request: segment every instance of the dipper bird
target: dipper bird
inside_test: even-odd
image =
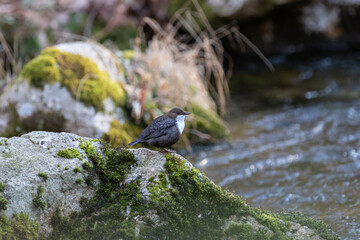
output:
[[[146,143],[153,146],[157,147],[162,148],[167,152],[177,152],[172,150],[166,149],[176,143],[179,139],[184,129],[185,125],[184,118],[185,120],[185,115],[189,115],[191,112],[184,112],[181,108],[175,107],[165,114],[153,120],[143,131],[139,136],[139,137],[130,143],[129,142],[129,147],[138,143]]]

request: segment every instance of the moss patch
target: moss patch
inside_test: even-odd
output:
[[[2,210],[6,210],[7,208],[7,206],[8,202],[2,194],[0,194],[0,211]]]
[[[283,213],[279,213],[279,217],[285,220],[289,221],[296,222],[304,226],[306,226],[313,230],[317,234],[324,239],[336,240],[339,239],[330,228],[324,222],[308,217],[303,214],[299,212],[281,212]]]
[[[60,81],[61,79],[60,67],[58,65],[55,58],[51,56],[47,55],[41,55],[32,60],[27,64],[26,64],[21,73],[21,76],[27,79],[30,83],[36,87],[43,87],[44,83],[54,83]]]
[[[76,184],[80,184],[84,182],[84,180],[80,178],[76,179],[75,183],[76,181]]]
[[[27,240],[38,239],[38,232],[39,228],[37,223],[36,222],[31,220],[27,214],[23,213],[17,213],[19,214],[14,214],[14,220],[9,220],[4,216],[0,216],[0,239],[18,239]]]
[[[73,169],[74,173],[82,173],[82,170],[78,167],[76,167]]]
[[[193,128],[203,133],[208,134],[210,135],[213,140],[218,140],[225,139],[228,135],[228,130],[221,118],[215,113],[211,111],[207,110],[206,110],[195,104],[192,107],[191,112],[192,110],[192,115],[191,128]],[[189,135],[191,139],[194,139],[194,136]]]
[[[140,209],[144,209],[142,199],[139,193],[140,185],[140,181],[136,180],[127,184],[123,183],[129,170],[136,162],[133,154],[125,149],[118,151],[105,147],[99,154],[89,141],[84,141],[79,145],[86,153],[88,157],[93,163],[93,167],[101,182],[95,197],[89,201],[81,200],[84,207],[82,212],[78,214],[73,214],[69,217],[63,217],[58,209],[54,214],[51,223],[54,229],[49,239],[101,239],[105,237],[108,239],[136,239],[134,219],[136,213],[140,213]],[[130,206],[132,210],[128,214],[127,211]],[[142,212],[143,216],[146,213]]]
[[[137,138],[137,136],[141,133],[142,129],[137,126],[136,125],[129,122],[126,122],[123,124],[116,120],[115,120],[111,122],[111,126],[110,129],[103,137],[106,141],[110,143],[111,146],[115,147],[123,145],[126,145],[132,141]]]
[[[44,209],[46,205],[46,203],[41,199],[43,195],[44,191],[44,189],[42,185],[39,185],[37,189],[37,191],[36,195],[33,199],[32,201],[33,205],[35,208],[44,210]]]
[[[28,80],[34,87],[42,87],[46,83],[50,83],[60,82],[63,86],[67,88],[75,99],[80,92],[79,100],[88,106],[93,106],[98,110],[103,110],[103,101],[107,98],[111,98],[117,106],[124,106],[126,99],[126,94],[122,87],[117,83],[111,80],[108,74],[100,70],[96,64],[88,58],[75,54],[60,51],[55,48],[47,48],[40,53],[42,54],[32,60],[25,66],[19,76]]]
[[[86,170],[90,171],[92,168],[91,164],[90,163],[86,161],[86,162],[83,163],[82,166],[84,170]]]
[[[0,192],[4,192],[5,188],[5,184],[1,182],[0,183]]]
[[[38,175],[40,177],[45,181],[48,179],[48,175],[47,174],[43,172],[39,172]]]
[[[58,156],[69,159],[77,158],[82,160],[84,158],[82,158],[80,153],[77,149],[73,148],[69,148],[64,150],[59,150],[57,153]]]
[[[254,230],[250,225],[243,223],[237,224],[239,223],[231,223],[225,230],[225,238],[228,239],[239,239],[260,240],[275,240],[290,239],[286,236],[277,234],[269,234],[268,230],[267,230],[263,228],[258,230]]]

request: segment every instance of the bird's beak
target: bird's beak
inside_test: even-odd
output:
[[[190,112],[184,112],[184,115],[188,115],[192,113]]]

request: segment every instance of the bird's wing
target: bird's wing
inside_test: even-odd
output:
[[[168,129],[176,125],[176,120],[169,118],[166,116],[160,116],[152,121],[147,128],[145,128],[143,132],[140,134],[139,138],[144,139],[142,140],[147,140],[151,138],[157,138],[161,136],[166,134],[167,130]]]

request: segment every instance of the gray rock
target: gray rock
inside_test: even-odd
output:
[[[40,226],[41,232],[50,232],[51,230],[49,223],[55,209],[59,208],[64,215],[68,215],[72,212],[81,210],[80,201],[82,197],[90,198],[94,196],[96,187],[99,183],[98,179],[94,179],[94,186],[88,186],[84,183],[78,184],[75,180],[87,178],[88,173],[75,173],[73,169],[81,166],[83,162],[88,161],[84,156],[84,160],[76,158],[70,159],[66,159],[57,155],[57,151],[69,148],[77,148],[82,154],[83,152],[79,147],[79,136],[68,133],[32,132],[19,137],[5,138],[0,138],[0,182],[5,184],[4,198],[8,200],[7,209],[2,214],[11,219],[14,213],[26,212],[32,220],[36,220]],[[39,186],[43,187],[44,191],[40,199],[47,205],[43,209],[36,207],[33,202],[37,195],[37,190]],[[49,179],[45,180],[37,175],[41,172],[46,173]],[[68,170],[64,170],[67,166]]]
[[[0,135],[7,135],[8,129],[12,127],[11,123],[16,115],[16,122],[26,122],[33,129],[42,129],[40,121],[47,121],[41,124],[47,126],[47,130],[72,132],[84,136],[99,138],[109,131],[111,122],[117,120],[124,124],[125,118],[123,111],[120,107],[116,107],[111,99],[104,100],[104,111],[96,111],[93,106],[87,106],[83,103],[73,98],[67,89],[58,82],[54,84],[45,84],[43,89],[32,87],[27,81],[23,81],[12,86],[8,86],[0,97]],[[45,116],[44,120],[40,120],[37,114],[40,113]]]

